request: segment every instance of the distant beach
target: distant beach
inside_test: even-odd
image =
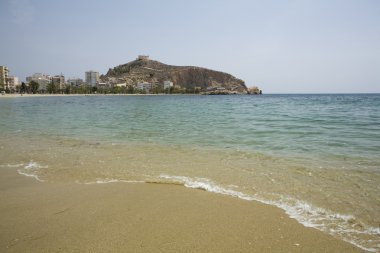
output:
[[[76,97],[97,96],[199,96],[199,94],[112,94],[114,93],[106,94],[99,93],[97,94],[27,94],[29,93],[23,94],[18,94],[12,93],[14,94],[10,94],[0,95],[0,98],[12,98],[33,97]]]
[[[12,93],[14,94],[8,94],[0,95],[0,98],[9,98],[28,97],[73,97],[80,96],[78,97],[87,96],[125,96],[136,95],[134,96],[143,95],[141,94],[27,94],[29,93],[23,94],[18,94]],[[153,94],[147,94],[150,95],[155,95]]]

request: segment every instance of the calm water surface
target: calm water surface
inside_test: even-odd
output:
[[[113,96],[6,98],[0,100],[0,129],[2,136],[0,143],[0,166],[15,167],[21,174],[45,181],[74,181],[79,183],[112,182],[116,181],[181,183],[188,187],[200,188],[249,200],[256,200],[278,206],[304,225],[314,227],[371,251],[380,252],[380,95],[376,94],[364,95],[274,95],[252,96]]]

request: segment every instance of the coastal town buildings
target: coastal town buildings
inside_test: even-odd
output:
[[[17,77],[10,77],[8,68],[2,65],[0,69],[0,90],[6,93],[10,93],[21,90],[21,87],[23,92],[44,93],[76,93],[80,94],[99,93],[106,94],[110,93],[165,94],[187,93],[196,94],[262,94],[261,90],[257,87],[247,88],[242,80],[236,78],[228,74],[198,67],[186,67],[167,65],[154,60],[150,60],[149,55],[138,55],[136,60],[130,62],[110,69],[105,75],[100,75],[98,71],[90,70],[85,72],[85,79],[75,78],[70,78],[65,83],[65,78],[62,74],[53,76],[37,73],[26,78],[26,87],[25,85],[18,87],[19,82]],[[40,85],[35,85],[30,81],[35,81]]]
[[[125,83],[118,83],[113,86],[115,87],[125,87],[128,85]]]
[[[68,79],[66,83],[71,86],[78,87],[79,87],[84,84],[84,83],[83,79],[79,78],[72,78]]]
[[[173,82],[169,81],[164,81],[163,86],[164,90],[169,89],[172,87],[173,87]]]
[[[0,66],[0,87],[1,89],[5,89],[8,88],[8,84],[9,70],[6,66]]]
[[[18,88],[16,87],[20,85],[19,78],[15,76],[9,76],[8,79],[8,88],[12,91],[16,90]]]
[[[3,89],[8,90],[11,92],[15,91],[17,87],[19,84],[19,78],[15,76],[10,76],[9,73],[10,72],[8,67],[4,66],[0,66],[0,89]]]
[[[85,72],[85,80],[86,84],[91,86],[94,87],[96,86],[99,81],[99,72],[94,71],[90,70],[90,71]]]
[[[110,87],[109,84],[108,84],[105,82],[98,82],[96,87],[99,88],[105,89]]]
[[[138,83],[136,88],[141,91],[142,91],[146,93],[150,93],[152,89],[152,84],[147,82],[141,82],[143,83]]]
[[[51,79],[51,83],[58,89],[61,90],[65,88],[65,77],[61,74],[62,75],[57,75],[52,77]]]
[[[38,90],[40,91],[44,91],[48,88],[47,87],[51,82],[52,77],[50,75],[46,75],[42,73],[36,73],[31,76],[26,77],[26,82],[29,83],[32,81],[38,82],[39,86]]]

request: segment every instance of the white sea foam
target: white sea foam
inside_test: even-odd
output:
[[[111,179],[96,179],[98,180],[91,182],[87,182],[83,184],[100,184],[117,183],[121,183],[119,182],[126,183],[145,183],[145,181],[131,180],[127,180]],[[78,181],[77,183],[79,183]]]
[[[186,187],[200,189],[215,193],[227,195],[250,201],[257,201],[278,207],[284,210],[290,217],[295,219],[306,227],[312,227],[333,235],[338,235],[344,240],[367,251],[374,252],[378,252],[380,249],[378,245],[376,248],[366,246],[366,240],[360,239],[359,235],[367,235],[379,238],[380,234],[380,228],[376,228],[362,225],[357,228],[355,226],[355,216],[336,213],[330,211],[313,205],[307,202],[284,196],[278,196],[277,200],[271,200],[265,199],[257,195],[249,195],[242,192],[227,188],[222,187],[210,180],[205,178],[193,178],[182,176],[174,176],[162,174],[160,178],[171,181],[174,183],[181,183]]]
[[[13,168],[15,168],[20,167],[24,165],[25,164],[21,163],[19,164],[6,164],[0,165],[0,167]]]
[[[37,162],[31,161],[23,168],[28,170],[35,169],[44,169],[48,168],[47,164],[46,166],[38,164]]]
[[[41,182],[45,182],[38,176],[38,171],[41,169],[45,169],[49,167],[46,165],[41,165],[36,162],[32,161],[29,162],[29,163],[24,166],[24,163],[23,165],[17,167],[25,166],[24,167],[17,170],[18,173],[25,176],[30,177],[32,177]]]
[[[193,179],[188,177],[180,176],[159,175],[161,176],[159,177],[168,180],[172,180],[173,182],[177,182],[183,184],[185,187],[197,189],[202,189],[210,192],[222,194],[240,198],[246,200],[254,200],[254,198],[250,197],[250,196],[240,192],[234,190],[228,189],[226,189],[217,185],[210,180],[205,178],[197,178]]]
[[[43,182],[45,181],[41,179],[36,175],[31,173],[27,173],[20,171],[22,170],[17,170],[17,172],[21,175],[23,175],[28,177],[32,177],[36,179],[38,181]]]

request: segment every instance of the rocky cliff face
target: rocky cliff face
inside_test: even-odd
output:
[[[125,83],[128,85],[135,85],[141,82],[148,82],[157,85],[162,85],[164,81],[169,81],[173,82],[174,86],[185,89],[186,88],[192,89],[197,88],[204,91],[212,89],[223,88],[229,91],[240,93],[247,93],[248,90],[243,81],[229,74],[204,68],[188,66],[173,66],[164,64],[160,62],[146,58],[133,61],[126,64],[120,65],[109,70],[106,75],[100,77],[103,82],[114,83]]]

